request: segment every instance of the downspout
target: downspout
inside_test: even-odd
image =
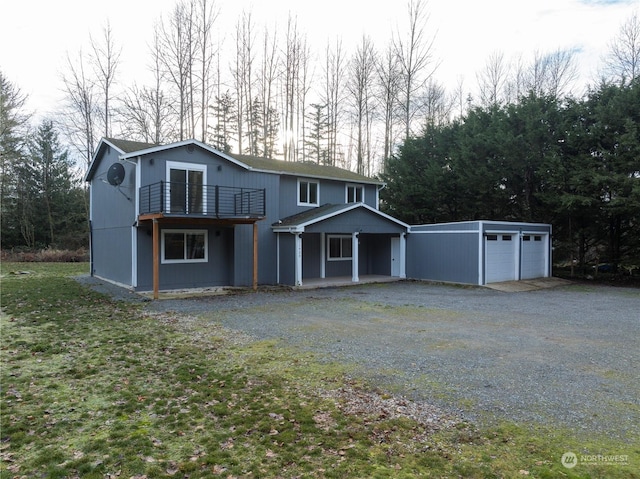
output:
[[[380,208],[380,200],[379,195],[380,191],[381,191],[387,187],[386,183],[383,183],[381,186],[380,184],[376,191],[376,209],[379,210]]]
[[[92,221],[90,218],[89,223],[89,244],[90,266],[90,276],[93,277],[94,275],[94,268],[93,264],[94,260],[93,249],[93,239],[92,235],[93,231],[92,225]]]

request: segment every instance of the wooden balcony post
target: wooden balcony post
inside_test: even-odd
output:
[[[258,226],[256,221],[253,224],[253,290],[257,292],[258,280]]]

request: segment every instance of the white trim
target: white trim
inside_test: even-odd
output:
[[[327,258],[325,247],[326,249],[326,233],[321,231],[320,236],[321,240],[320,251],[320,278],[326,278],[326,256]]]
[[[485,257],[486,253],[486,249],[485,242],[483,236],[482,227],[477,231],[478,237],[478,278],[477,285],[485,285],[485,277],[486,277],[484,264],[486,264]]]
[[[302,271],[303,247],[301,234],[295,234],[295,269],[295,273],[294,282],[296,286],[302,286]]]
[[[245,169],[251,169],[249,166],[242,162],[206,144],[194,139],[189,139],[165,145],[160,145],[137,151],[128,153],[123,153],[120,157],[120,159],[127,159],[149,154],[152,154],[189,145],[195,145],[209,152],[217,155]]]
[[[131,261],[131,282],[133,287],[137,287],[137,228],[135,225],[131,227],[131,243],[132,251],[131,256],[132,254]]]
[[[276,236],[276,284],[280,284],[280,233],[277,233]]]
[[[296,196],[297,202],[297,206],[319,206],[320,202],[320,181],[313,181],[306,178],[298,178],[297,181]],[[316,203],[306,202],[302,202],[300,198],[300,190],[301,182],[307,183],[307,198],[309,198],[310,188],[311,183],[316,185]]]
[[[345,186],[345,204],[358,203],[364,203],[365,201],[365,189],[364,185],[355,183],[346,183]],[[353,188],[354,190],[354,195],[357,196],[355,193],[356,189],[360,189],[361,191],[361,200],[359,201],[349,201],[349,188]]]
[[[327,261],[348,261],[352,260],[354,256],[353,245],[352,246],[352,253],[350,257],[343,256],[337,257],[332,257],[330,253],[330,248],[331,240],[336,238],[341,240],[340,243],[340,253],[342,256],[342,240],[349,239],[353,239],[353,235],[357,235],[359,233],[352,233],[351,235],[345,234],[330,234],[326,236]]]
[[[359,243],[358,238],[359,232],[355,232],[351,234],[352,250],[352,282],[359,282]]]
[[[410,230],[411,235],[412,234],[445,234],[450,233],[454,234],[469,233],[477,234],[480,230],[443,230],[421,231],[416,231]]]
[[[436,223],[426,224],[412,225],[412,227],[430,227],[444,225],[456,225],[471,224],[478,223],[480,226],[484,224],[489,226],[494,225],[505,225],[516,226],[521,225],[540,226],[549,227],[551,224],[543,223],[517,222],[505,221],[480,220],[476,220],[472,221],[464,221],[452,222]]]
[[[118,158],[125,159],[137,157],[143,155],[152,154],[172,149],[190,145],[195,145],[232,163],[246,170],[263,173],[281,175],[306,177],[320,180],[325,179],[343,181],[351,181],[347,179],[337,176],[321,175],[309,175],[299,172],[295,172],[280,170],[273,170],[261,168],[255,168],[229,155],[195,139],[190,139],[166,145],[160,145],[129,153],[125,153],[118,149],[123,154]],[[386,183],[364,177],[362,180],[356,180],[366,184],[383,185]]]
[[[134,288],[130,285],[115,281],[111,279],[103,277],[98,275],[94,275],[93,277],[117,286],[123,288],[132,292],[135,292]]]
[[[138,278],[137,269],[138,241],[137,226],[137,219],[139,212],[139,194],[141,183],[141,162],[137,161],[135,167],[135,182],[134,205],[134,225],[132,228],[132,240],[131,244],[132,252],[132,264],[131,266],[132,286],[137,287]]]
[[[182,229],[161,229],[161,264],[179,264],[202,263],[208,263],[208,230]],[[183,233],[184,236],[188,234],[197,235],[204,234],[204,258],[192,259],[165,259],[165,236],[168,232],[170,234]],[[184,246],[186,250],[186,240]]]
[[[406,233],[401,233],[400,236],[400,272],[399,276],[402,280],[406,278]]]
[[[203,173],[202,194],[202,214],[207,214],[207,190],[205,186],[207,185],[207,165],[199,163],[191,163],[176,161],[166,161],[165,176],[165,180],[167,184],[170,184],[170,172],[172,169],[186,171],[186,172],[193,171],[199,171]],[[171,211],[171,195],[169,191],[165,191],[165,211]],[[186,176],[188,185],[188,173]],[[188,208],[188,197],[187,200],[187,206]],[[188,192],[188,187],[185,191]]]

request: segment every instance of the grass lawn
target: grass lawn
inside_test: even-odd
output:
[[[500,424],[489,429],[451,420],[440,428],[404,415],[387,414],[380,405],[393,398],[356,379],[348,378],[345,366],[317,361],[313,356],[274,342],[257,341],[195,319],[146,314],[139,306],[114,302],[77,284],[70,276],[86,272],[87,264],[4,263],[1,267],[1,386],[0,477],[97,478],[299,477],[374,478],[404,477],[495,478],[533,477],[538,478],[640,478],[640,447],[603,438],[581,439],[568,432],[535,425]],[[577,467],[565,468],[560,457],[568,450],[578,455]],[[597,454],[625,456],[608,465]]]

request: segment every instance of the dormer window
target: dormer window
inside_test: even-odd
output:
[[[305,180],[298,180],[298,206],[319,206],[319,183],[317,182]]]
[[[359,203],[364,202],[364,187],[361,185],[346,185],[346,203]]]

